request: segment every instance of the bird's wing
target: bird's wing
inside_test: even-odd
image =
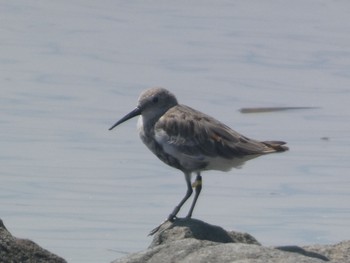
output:
[[[166,144],[169,151],[174,155],[174,151],[195,158],[210,158],[221,157],[229,159],[236,157],[243,157],[249,155],[254,155],[267,153],[277,151],[268,145],[258,141],[250,139],[234,131],[222,123],[211,117],[184,105],[179,105],[172,108],[164,115],[158,121],[155,126],[156,140],[164,145]]]

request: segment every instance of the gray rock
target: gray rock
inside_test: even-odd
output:
[[[129,256],[113,261],[113,263],[153,263],[176,262],[189,262],[193,263],[212,262],[228,263],[228,262],[251,263],[275,263],[279,262],[294,263],[322,263],[326,262],[349,263],[350,242],[343,242],[333,246],[313,246],[301,248],[296,246],[272,247],[265,247],[260,245],[256,239],[248,234],[226,231],[220,227],[211,225],[201,221],[193,219],[179,219],[172,223],[167,223],[162,226],[156,234],[151,244],[147,250],[129,255]]]
[[[204,240],[222,243],[241,243],[261,245],[255,238],[250,235],[246,233],[233,232],[229,232],[218,226],[211,225],[202,221],[195,219],[179,218],[173,223],[168,222],[162,226],[156,234],[149,248],[152,248],[159,245],[171,242],[177,240],[188,238],[194,238],[200,240]]]
[[[231,262],[250,263],[275,263],[279,262],[292,263],[320,263],[325,261],[319,259],[307,257],[295,253],[285,252],[273,248],[269,248],[257,245],[237,243],[220,243],[216,242],[199,240],[192,238],[188,238],[175,241],[149,249],[143,252],[133,254],[125,258],[114,261],[112,263],[153,263],[176,262],[192,263],[213,262],[227,263]]]
[[[67,262],[63,259],[42,248],[32,241],[25,239],[20,239],[13,236],[11,234],[6,228],[0,218],[0,262],[25,263],[29,262],[42,263],[46,262],[55,263],[65,263]]]
[[[350,263],[350,240],[346,241],[344,241],[333,245],[314,245],[302,247],[306,250],[320,254],[324,255],[332,261],[337,262],[345,262]]]

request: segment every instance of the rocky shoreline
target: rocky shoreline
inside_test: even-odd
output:
[[[194,219],[179,219],[172,224],[168,223],[163,225],[160,230],[156,233],[151,244],[146,250],[131,254],[123,258],[117,259],[112,263],[142,263],[187,262],[195,263],[198,262],[209,262],[272,263],[282,262],[291,263],[319,263],[323,262],[338,263],[350,263],[350,240],[341,242],[333,245],[313,245],[301,247],[295,246],[290,246],[272,247],[262,246],[255,238],[248,234],[231,231],[227,231],[218,226],[211,225],[202,221]],[[40,262],[66,263],[66,260],[42,248],[38,245],[30,240],[13,237],[0,219],[0,262]]]

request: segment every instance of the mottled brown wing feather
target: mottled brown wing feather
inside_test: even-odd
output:
[[[260,142],[248,138],[234,131],[224,124],[209,116],[184,105],[178,105],[169,110],[157,123],[155,127],[156,130],[163,130],[168,136],[167,141],[184,154],[191,155],[203,155],[211,157],[223,157],[227,159],[240,156],[262,154],[276,151],[276,148],[279,142]]]

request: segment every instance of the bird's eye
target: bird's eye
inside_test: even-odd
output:
[[[152,103],[157,103],[158,101],[158,97],[156,95],[155,97],[153,97],[152,101],[154,102]]]

